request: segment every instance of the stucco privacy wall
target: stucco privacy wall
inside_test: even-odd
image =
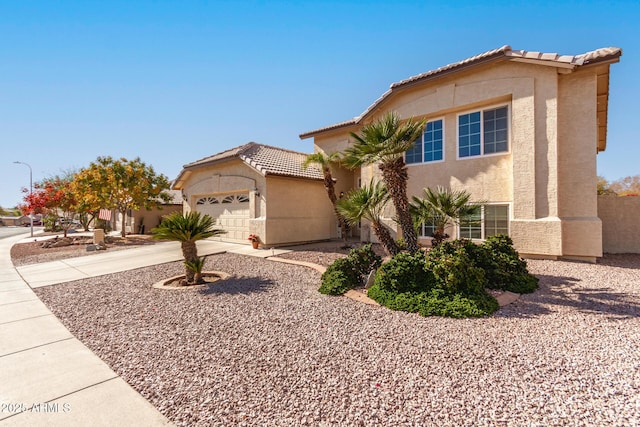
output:
[[[144,225],[144,234],[152,234],[151,229],[160,225],[163,216],[169,215],[176,212],[183,212],[183,205],[163,205],[162,207],[156,208],[149,211],[145,210],[137,210],[132,212],[131,223],[131,232],[135,234],[140,234],[140,224]]]
[[[322,181],[314,181],[268,175],[266,181],[266,196],[268,203],[266,214],[266,233],[263,238],[265,245],[281,245],[287,243],[296,243],[330,239],[336,236],[336,226],[332,207]]]
[[[640,253],[640,196],[634,196],[620,197],[616,196],[597,196],[598,214],[602,222],[603,250],[606,253]]]

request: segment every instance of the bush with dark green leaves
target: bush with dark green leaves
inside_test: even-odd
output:
[[[378,285],[381,290],[399,293],[410,292],[418,292],[430,289],[433,285],[435,280],[433,274],[425,268],[425,255],[421,250],[413,254],[406,252],[400,252],[378,269],[374,284]]]
[[[490,256],[494,268],[487,270],[488,288],[505,290],[517,293],[533,293],[538,287],[538,279],[527,271],[527,264],[525,260],[521,258],[513,246],[512,239],[508,236],[502,235],[488,237],[483,244]]]
[[[477,244],[465,239],[442,242],[426,254],[418,253],[413,255],[405,252],[398,254],[378,270],[375,283],[368,291],[369,297],[391,309],[418,313],[424,316],[477,317],[489,315],[499,308],[497,301],[485,289],[498,289],[521,293],[533,292],[537,287],[537,278],[528,273],[525,260],[521,259],[510,238],[504,235],[488,237],[483,244]]]
[[[474,266],[484,270],[486,279],[485,287],[519,293],[533,293],[537,288],[538,279],[528,272],[525,260],[521,258],[513,246],[511,238],[505,235],[489,236],[482,244],[476,244],[466,239],[461,239],[444,242],[429,252],[428,257],[428,262],[437,262],[441,257],[463,252],[467,254]]]
[[[418,313],[423,316],[440,316],[460,318],[473,317],[483,317],[491,314],[499,308],[497,301],[490,295],[485,292],[477,294],[466,295],[461,293],[453,293],[438,286],[422,292],[395,292],[382,289],[375,283],[368,291],[368,296],[382,305],[391,309],[413,313]]]
[[[382,261],[381,257],[375,253],[371,244],[366,244],[359,248],[351,250],[347,257],[338,259],[330,265],[322,276],[322,283],[318,292],[329,295],[341,295],[349,290],[362,285],[366,276],[371,271],[376,269],[381,265]]]
[[[347,258],[351,261],[355,272],[361,280],[373,270],[378,269],[382,263],[382,258],[374,251],[371,242],[358,248],[351,250]]]
[[[400,253],[384,264],[378,271],[374,285],[368,291],[368,296],[389,309],[418,313],[424,316],[473,317],[481,317],[491,314],[499,308],[496,300],[485,291],[486,278],[483,270],[473,265],[467,253],[463,250],[457,250],[450,254],[445,253],[437,259],[432,259],[421,252],[414,254]]]

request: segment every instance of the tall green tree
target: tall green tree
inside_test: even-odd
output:
[[[124,158],[116,159],[108,157],[99,157],[86,168],[78,172],[74,185],[74,189],[77,193],[82,194],[83,208],[86,212],[96,211],[100,209],[115,209],[122,214],[122,237],[126,237],[125,223],[128,210],[151,209],[169,201],[171,197],[167,190],[171,187],[169,181],[163,174],[157,174],[152,166],[148,166],[138,158],[131,160]]]
[[[224,234],[226,231],[214,228],[214,221],[212,217],[207,214],[203,215],[199,212],[193,211],[185,214],[180,212],[176,212],[165,217],[159,226],[151,230],[154,239],[168,240],[180,242],[185,265],[185,275],[187,284],[195,284],[195,274],[201,272],[202,262],[197,253],[197,248],[196,241]],[[200,265],[200,271],[195,267]]]
[[[375,182],[372,180],[369,184],[353,190],[348,193],[344,198],[337,201],[337,210],[347,221],[350,225],[354,226],[363,219],[370,221],[373,231],[388,255],[394,256],[400,252],[400,248],[392,236],[389,230],[382,221],[382,213],[390,197],[386,187],[383,182]]]
[[[457,224],[461,218],[478,213],[481,207],[478,203],[471,203],[471,195],[464,190],[455,191],[451,189],[438,186],[435,191],[430,188],[423,189],[423,197],[419,197],[413,196],[410,210],[416,224],[423,223],[433,223],[436,229],[432,236],[434,239],[433,243],[435,247],[449,236],[445,232],[446,225],[450,222]]]
[[[302,166],[305,170],[311,165],[317,165],[321,170],[323,174],[324,184],[326,191],[332,205],[338,221],[343,239],[347,239],[349,228],[346,220],[338,211],[336,205],[337,199],[335,188],[335,183],[332,172],[332,168],[340,159],[340,153],[336,152],[330,154],[326,154],[322,152],[317,152],[307,156]]]
[[[426,120],[415,121],[411,118],[403,123],[396,112],[389,112],[377,120],[363,126],[359,133],[350,132],[354,142],[344,153],[343,162],[347,167],[353,168],[377,163],[396,211],[397,219],[402,231],[402,235],[409,251],[415,253],[418,249],[417,235],[409,209],[409,202],[407,194],[408,173],[404,159],[404,153],[413,146],[414,142],[421,136],[426,124]]]

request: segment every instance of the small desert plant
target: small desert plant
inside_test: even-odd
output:
[[[199,212],[193,211],[188,213],[176,212],[166,216],[158,227],[152,229],[153,239],[162,239],[180,242],[185,264],[185,275],[188,283],[194,283],[194,271],[186,264],[195,262],[198,259],[196,241],[224,234],[226,231],[214,228],[214,221],[212,217],[206,214],[203,215]]]

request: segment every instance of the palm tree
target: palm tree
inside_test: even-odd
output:
[[[456,191],[438,186],[434,192],[431,188],[424,188],[422,199],[413,195],[413,202],[410,206],[410,210],[416,223],[433,223],[436,229],[433,234],[434,240],[433,244],[436,245],[448,237],[444,231],[448,222],[458,223],[461,218],[475,214],[480,210],[480,204],[470,202],[471,195],[464,190]]]
[[[307,169],[312,164],[314,164],[321,168],[323,175],[325,188],[328,196],[331,202],[339,224],[343,238],[346,242],[348,231],[348,224],[344,217],[340,214],[336,208],[337,196],[336,196],[334,179],[332,175],[331,166],[340,161],[340,155],[338,151],[328,155],[322,152],[317,152],[307,156],[302,165],[303,169]]]
[[[402,230],[403,237],[410,252],[416,252],[418,248],[417,236],[409,209],[407,190],[408,173],[404,160],[404,153],[413,146],[415,140],[420,137],[426,124],[426,120],[414,121],[410,119],[401,124],[398,114],[394,112],[389,112],[380,119],[364,126],[358,134],[351,132],[350,134],[355,141],[353,145],[346,150],[342,163],[351,168],[377,163],[395,208],[397,217]]]
[[[153,239],[161,239],[181,242],[181,247],[185,264],[185,275],[187,284],[194,284],[195,270],[189,267],[199,264],[199,259],[197,253],[196,241],[227,233],[223,230],[213,228],[214,224],[213,218],[207,214],[203,215],[199,212],[194,211],[185,214],[178,212],[166,216],[158,227],[152,229]]]
[[[381,219],[383,210],[390,197],[390,196],[383,182],[374,183],[373,179],[369,185],[365,185],[348,193],[345,197],[337,202],[337,210],[346,220],[351,225],[355,225],[363,219],[370,221],[375,234],[385,250],[389,255],[393,256],[400,252],[400,248]]]

